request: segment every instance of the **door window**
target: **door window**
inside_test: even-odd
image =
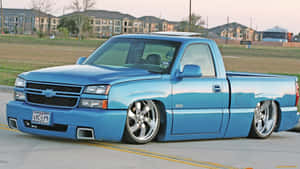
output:
[[[181,61],[181,69],[180,67],[181,72],[182,72],[185,65],[191,64],[200,66],[202,72],[202,76],[207,77],[214,77],[216,76],[215,71],[214,63],[213,61],[211,52],[209,46],[205,44],[196,44],[188,46],[183,57]]]

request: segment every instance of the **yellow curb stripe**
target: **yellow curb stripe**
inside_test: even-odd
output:
[[[131,148],[124,146],[120,146],[116,144],[104,143],[99,143],[96,142],[92,143],[80,143],[80,144],[92,146],[99,147],[111,150],[119,151],[148,157],[164,160],[174,162],[188,165],[198,167],[209,169],[218,169],[222,168],[227,169],[236,169],[236,168],[224,166],[224,165],[219,164],[211,162],[200,161],[196,161],[191,159],[180,158],[175,156],[171,156],[158,153],[156,153],[140,149],[135,148]],[[21,132],[15,129],[11,129],[6,125],[0,125],[6,127],[0,127],[0,129],[14,132],[21,133]]]
[[[200,167],[208,169],[220,169],[218,168],[217,168],[205,165],[193,163],[179,160],[169,158],[165,157],[156,156],[156,155],[147,154],[139,152],[132,151],[128,150],[121,149],[107,146],[107,145],[96,144],[88,143],[82,143],[80,144],[92,146],[99,147],[112,150],[118,151],[125,152],[133,154],[135,154],[148,157],[160,159],[174,162],[184,164],[193,166],[198,167]]]
[[[146,153],[152,154],[160,156],[164,156],[165,157],[177,159],[191,162],[200,163],[206,164],[218,167],[229,169],[238,169],[233,167],[227,166],[225,166],[217,163],[204,161],[196,161],[192,159],[176,157],[176,156],[167,155],[153,152],[147,151],[142,149],[132,148],[128,147],[115,144],[107,143],[103,143],[101,142],[100,144],[112,146],[126,149],[131,150],[133,150]]]
[[[7,127],[8,127],[8,125],[0,124],[0,126]]]
[[[297,168],[297,166],[290,166],[286,165],[288,166],[276,166],[276,168]]]
[[[14,132],[21,133],[21,132],[15,129],[13,129],[5,127],[0,127],[0,129]]]

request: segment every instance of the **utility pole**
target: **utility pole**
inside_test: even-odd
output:
[[[225,45],[226,44],[228,44],[229,34],[229,16],[227,16],[227,23],[226,30],[227,28],[226,33]]]
[[[207,38],[209,38],[209,17],[207,16],[206,24],[207,32]]]
[[[3,20],[4,22],[3,13],[3,0],[1,0],[0,4],[1,6],[1,30],[0,34],[3,34],[4,32],[4,25],[2,24],[4,24]]]
[[[190,0],[189,9],[189,32],[191,32],[192,20],[192,0]]]

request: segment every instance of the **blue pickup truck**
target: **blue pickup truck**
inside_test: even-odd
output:
[[[293,128],[298,122],[297,104],[299,97],[299,91],[296,77],[250,73],[226,72],[221,54],[216,43],[212,40],[190,36],[186,33],[168,34],[157,33],[144,35],[122,35],[113,37],[96,50],[87,58],[79,58],[76,65],[63,66],[43,69],[20,74],[15,83],[14,101],[7,103],[7,119],[10,127],[28,133],[46,136],[88,140],[124,141],[137,144],[144,144],[156,139],[160,141],[188,140],[222,138],[244,137],[267,138],[273,133]]]

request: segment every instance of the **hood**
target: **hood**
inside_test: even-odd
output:
[[[151,73],[146,70],[133,68],[117,67],[102,66],[98,67],[99,66],[85,65],[70,65],[66,66],[62,66],[42,69],[24,73],[19,76],[25,79],[25,80],[32,81],[46,82],[61,83],[79,85],[88,85],[107,84],[111,84],[118,83],[126,81],[148,79],[159,78],[162,76],[159,74]]]

